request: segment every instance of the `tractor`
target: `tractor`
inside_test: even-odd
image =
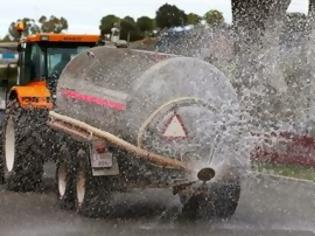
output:
[[[1,179],[6,185],[7,189],[15,191],[32,191],[38,188],[40,185],[43,172],[43,165],[45,161],[52,158],[57,137],[48,127],[46,123],[48,112],[54,107],[55,91],[59,75],[66,65],[70,61],[78,54],[98,44],[100,37],[97,35],[79,35],[69,34],[39,33],[25,37],[21,37],[17,45],[18,56],[17,69],[17,76],[16,80],[9,79],[2,81],[2,89],[1,98],[3,105],[2,110],[4,114],[2,122],[2,149],[0,165]],[[19,23],[17,27],[18,32],[22,35],[24,28],[23,24]]]

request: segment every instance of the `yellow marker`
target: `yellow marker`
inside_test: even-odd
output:
[[[17,31],[19,32],[23,32],[25,30],[25,26],[23,21],[18,21],[15,26]]]

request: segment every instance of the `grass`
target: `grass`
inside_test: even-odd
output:
[[[298,178],[299,179],[310,180],[315,182],[315,169],[312,167],[308,167],[296,165],[282,165],[266,163],[262,163],[254,162],[252,165],[253,170],[263,173],[278,175],[282,176]]]

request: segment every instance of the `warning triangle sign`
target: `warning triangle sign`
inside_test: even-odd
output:
[[[179,115],[175,114],[169,121],[167,124],[165,129],[163,133],[163,136],[171,139],[183,138],[187,138],[187,132]]]

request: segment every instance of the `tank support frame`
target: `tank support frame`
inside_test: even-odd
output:
[[[181,170],[185,171],[189,173],[194,172],[193,164],[173,159],[169,157],[154,153],[138,147],[110,133],[96,128],[86,123],[58,113],[54,111],[50,111],[48,125],[55,130],[60,131],[67,134],[72,136],[75,140],[89,142],[94,139],[98,139],[103,140],[110,144],[119,148],[133,155],[129,156],[144,160],[150,162],[163,168],[169,168]]]

